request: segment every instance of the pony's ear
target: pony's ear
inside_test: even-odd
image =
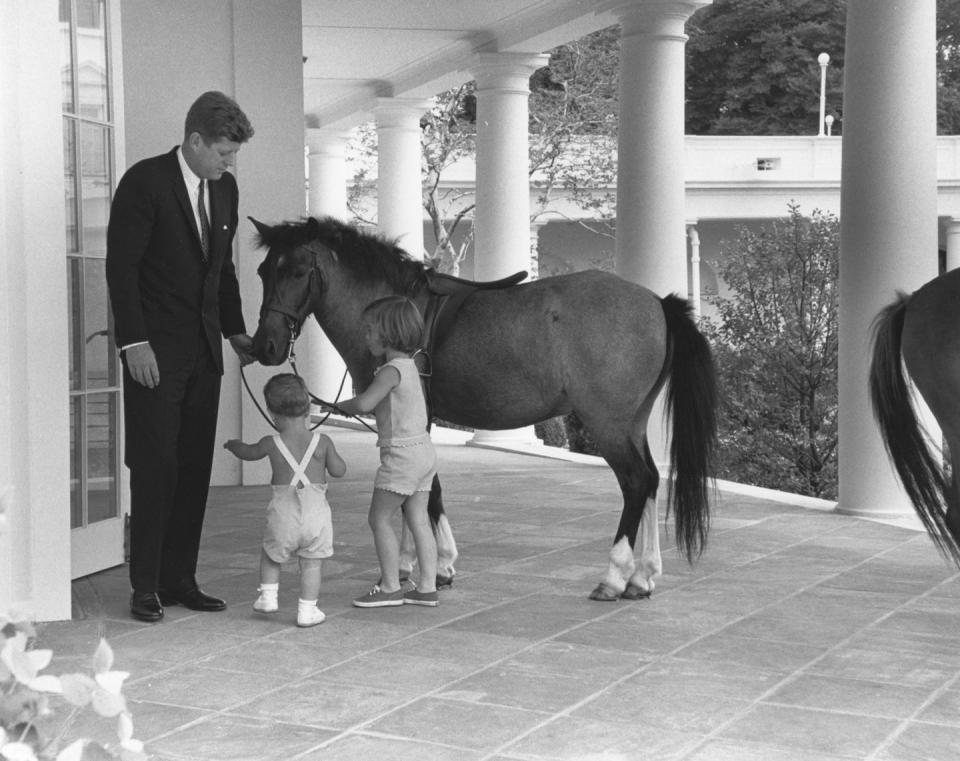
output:
[[[270,229],[270,226],[264,224],[260,222],[251,216],[248,216],[248,218],[252,223],[255,227],[261,237],[264,237]]]

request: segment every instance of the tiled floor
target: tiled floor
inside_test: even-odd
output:
[[[115,569],[75,583],[76,621],[42,625],[39,645],[55,649],[54,674],[84,664],[102,633],[114,648],[117,668],[132,672],[125,688],[137,732],[153,758],[164,760],[294,759],[334,761],[683,760],[690,761],[946,761],[960,757],[960,576],[937,553],[927,537],[915,531],[729,492],[720,493],[706,554],[692,569],[679,557],[666,533],[664,577],[648,602],[596,603],[586,597],[603,572],[619,509],[618,487],[606,467],[458,446],[439,446],[446,502],[461,553],[456,581],[436,609],[412,607],[359,611],[349,603],[378,576],[365,513],[377,456],[370,433],[330,429],[349,464],[348,476],[331,486],[337,556],[326,563],[320,605],[329,619],[314,629],[295,628],[296,578],[293,567],[282,577],[280,613],[270,618],[252,613],[265,487],[214,488],[205,531],[200,578],[206,590],[228,598],[228,611],[209,615],[168,607],[165,622],[151,626],[129,620],[126,569]],[[84,720],[77,732],[108,735],[107,727]]]

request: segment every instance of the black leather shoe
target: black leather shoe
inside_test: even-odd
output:
[[[130,606],[131,615],[136,619],[147,622],[156,622],[162,620],[164,613],[163,608],[160,600],[157,594],[151,592],[145,593],[141,593],[134,591],[131,597]]]
[[[174,605],[178,604],[195,611],[208,612],[222,611],[227,608],[224,600],[204,593],[198,586],[189,589],[179,590],[163,590],[159,592],[159,599],[165,605]]]

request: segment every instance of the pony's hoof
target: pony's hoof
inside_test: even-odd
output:
[[[589,595],[589,599],[596,601],[602,601],[606,602],[617,601],[621,595],[617,591],[605,583],[601,582]]]
[[[630,583],[621,595],[621,598],[627,600],[640,600],[649,598],[652,594],[652,590],[643,589]]]
[[[436,589],[444,589],[452,587],[453,583],[453,576],[437,575],[436,580]]]

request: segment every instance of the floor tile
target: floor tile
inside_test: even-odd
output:
[[[182,729],[170,733],[152,742],[148,750],[207,761],[288,761],[292,756],[306,752],[332,737],[329,731],[264,720],[216,715],[207,720],[189,725]]]
[[[757,705],[722,729],[718,735],[719,739],[768,744],[790,749],[805,749],[813,759],[819,754],[847,756],[865,758],[878,748],[895,726],[889,719],[825,711],[767,705]]]
[[[876,756],[877,761],[942,761],[960,758],[960,732],[957,727],[913,722],[908,725],[897,737]]]
[[[521,709],[432,698],[422,698],[366,727],[368,732],[394,735],[419,741],[453,745],[467,750],[491,752],[513,741],[544,722],[548,717],[544,714]]]
[[[836,711],[855,711],[859,714],[897,719],[910,718],[931,696],[931,690],[886,682],[870,681],[863,679],[836,678],[831,676],[802,674],[779,687],[765,698],[765,702]]]

